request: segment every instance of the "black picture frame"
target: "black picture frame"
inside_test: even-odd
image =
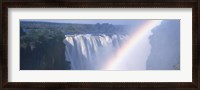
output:
[[[172,88],[176,90],[185,89],[191,90],[195,89],[196,90],[200,89],[200,84],[199,86],[200,78],[199,80],[200,75],[199,62],[199,53],[200,49],[199,44],[200,46],[199,38],[200,32],[199,34],[199,29],[198,25],[200,22],[199,17],[198,19],[200,7],[200,2],[197,0],[166,0],[168,1],[162,0],[132,0],[134,1],[126,0],[93,0],[95,1],[89,0],[80,1],[78,0],[65,0],[67,1],[61,0],[55,1],[51,0],[47,1],[48,0],[31,0],[27,1],[19,0],[3,0],[1,3],[1,32],[0,36],[2,37],[1,40],[1,79],[1,88],[6,90],[10,88],[144,88],[156,88],[154,89],[168,88],[171,90]],[[192,8],[192,35],[193,33],[192,39],[193,37],[192,44],[192,54],[193,52],[192,59],[192,81],[191,83],[187,82],[188,83],[182,82],[161,82],[163,83],[157,82],[135,82],[131,83],[125,82],[97,82],[93,83],[83,82],[74,82],[72,83],[68,82],[64,83],[58,82],[57,83],[51,82],[37,82],[39,83],[33,82],[8,82],[8,74],[9,76],[8,69],[8,36],[8,8],[106,8],[104,7],[109,8]]]

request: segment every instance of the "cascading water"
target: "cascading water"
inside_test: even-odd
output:
[[[70,62],[71,64],[71,70],[107,70],[106,65],[107,64],[116,64],[114,63],[109,63],[111,58],[116,56],[116,52],[120,52],[119,50],[123,45],[127,45],[127,41],[129,40],[129,36],[127,35],[118,35],[114,34],[110,35],[102,34],[97,35],[87,34],[79,34],[75,35],[65,35],[66,38],[64,40],[66,51],[65,49],[65,54],[66,60]],[[120,53],[126,56],[119,64],[117,68],[113,68],[112,70],[145,70],[146,68],[146,61],[150,52],[151,46],[149,43],[148,36],[149,38],[150,33],[149,33],[144,37],[140,41],[139,40],[135,46],[134,44],[134,48],[128,48],[132,51],[129,53]]]
[[[66,55],[66,60],[70,62],[71,64],[71,69],[74,70],[91,70],[95,69],[96,70],[101,68],[104,64],[109,56],[115,52],[120,46],[122,42],[126,40],[127,36],[125,35],[114,35],[116,34],[110,35],[102,34],[98,35],[86,34],[79,34],[77,35],[65,35],[66,38],[65,38],[64,42],[66,46],[65,57]]]

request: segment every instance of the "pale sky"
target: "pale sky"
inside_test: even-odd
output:
[[[83,20],[78,19],[80,20],[75,19],[71,20],[73,19],[69,20],[67,20],[61,19],[63,20],[59,19],[61,20],[57,19],[54,20],[52,19],[46,20],[48,19],[44,20],[46,19],[41,20],[40,18],[40,20],[38,19],[39,20],[35,19],[34,20],[28,19],[23,19],[19,21],[35,21],[44,22],[48,22],[63,23],[70,23],[85,24],[90,24],[103,23],[107,23],[115,25],[130,25],[134,24],[134,25],[143,23],[143,22],[147,20],[140,20],[142,19],[138,20],[134,20],[128,19],[127,20],[123,19],[119,20],[119,19],[110,20],[112,19],[91,19],[93,20],[89,19],[91,20],[87,19],[81,19]]]

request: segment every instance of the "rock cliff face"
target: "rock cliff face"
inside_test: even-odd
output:
[[[34,48],[31,48],[31,45],[27,45],[27,47],[25,48],[21,48],[20,51],[20,69],[23,70],[61,70],[70,69],[70,63],[66,61],[65,60],[65,56],[64,54],[65,50],[65,46],[61,38],[61,41],[59,40],[52,39],[47,41],[42,43],[43,44],[36,44]]]
[[[152,46],[150,55],[149,56],[147,62],[147,69],[150,70],[173,70],[180,69],[180,21],[176,20],[170,20],[168,21],[163,21],[160,26],[157,27],[152,30],[152,34],[153,33],[149,38],[151,46]]]

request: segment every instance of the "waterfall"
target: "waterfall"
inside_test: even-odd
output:
[[[119,48],[121,44],[127,37],[126,35],[114,35],[116,34],[110,35],[102,34],[98,35],[86,34],[79,34],[77,35],[65,35],[66,38],[64,40],[65,48],[66,48],[65,52],[66,60],[70,62],[71,64],[71,69],[74,70],[87,70],[100,69],[105,62],[106,62],[105,60]]]

